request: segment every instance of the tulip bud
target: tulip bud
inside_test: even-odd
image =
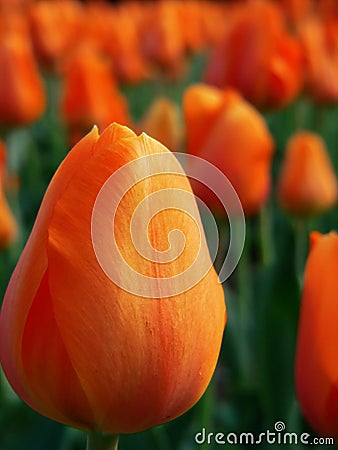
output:
[[[334,51],[330,50],[323,21],[316,15],[309,15],[297,23],[297,30],[304,54],[305,78],[305,83],[308,90],[315,100],[319,102],[337,102],[338,98],[338,65],[336,56]]]
[[[9,32],[3,34],[0,39],[0,124],[5,125],[26,125],[38,119],[43,113],[45,106],[45,96],[43,84],[38,72],[36,64],[30,47],[25,36],[19,33]]]
[[[277,3],[259,0],[234,6],[234,12],[230,15],[229,28],[223,39],[216,47],[207,66],[205,77],[206,82],[221,88],[231,87],[240,91],[243,96],[258,107],[270,108],[283,107],[295,99],[302,86],[302,62],[300,45],[296,39],[288,33],[282,11]]]
[[[277,189],[278,193],[278,201],[282,208],[291,213],[302,215],[310,215],[326,211],[335,205],[337,201],[338,189],[336,177],[327,152],[325,144],[321,137],[315,133],[305,132],[298,132],[289,141],[287,145],[285,157],[280,171]]]
[[[177,2],[172,2],[160,1],[153,4],[145,10],[146,14],[140,31],[142,48],[145,56],[149,61],[153,61],[159,64],[165,70],[165,74],[176,77],[181,75],[184,68],[184,36],[183,31],[180,25]]]
[[[46,0],[36,2],[32,2],[28,10],[28,17],[30,24],[33,44],[38,60],[43,66],[51,69],[55,69],[63,58],[68,55],[77,45],[83,34],[85,21],[85,12],[80,2],[72,0],[56,0],[52,1]]]
[[[129,117],[128,106],[124,97],[119,92],[108,61],[101,56],[94,48],[89,45],[84,45],[76,51],[71,60],[65,67],[65,71],[61,96],[61,112],[66,122],[70,127],[73,133],[78,132],[83,135],[95,124],[101,128],[105,128],[110,123],[114,121],[124,124],[129,124]]]
[[[187,145],[187,151],[208,161],[213,164],[223,172],[236,190],[246,214],[253,214],[257,212],[267,199],[270,188],[270,167],[274,144],[273,140],[262,117],[256,109],[247,102],[235,91],[228,89],[224,91],[200,85],[194,85],[187,89],[184,96],[183,105],[186,125]],[[203,195],[204,199],[212,209],[215,206],[211,197],[207,198]]]
[[[100,2],[89,4],[90,24],[92,37],[112,60],[113,70],[116,77],[120,82],[137,84],[149,77],[149,69],[141,50],[141,45],[138,27],[137,12],[144,16],[144,4],[139,5],[132,2],[124,2],[118,9],[106,2],[98,3]],[[138,9],[141,8],[141,14]]]
[[[338,380],[337,376],[338,364],[337,360],[338,338],[337,320],[338,316],[338,280],[337,276],[338,270],[338,235],[334,231],[324,236],[314,231],[310,236],[311,240],[310,251],[306,265],[297,342],[295,375],[297,395],[302,411],[312,427],[321,435],[331,437],[338,441]]]
[[[145,114],[138,126],[138,129],[147,133],[147,134],[160,142],[168,148],[177,151],[179,150],[182,136],[182,128],[179,108],[174,102],[164,97],[158,97],[152,104]]]
[[[298,21],[302,19],[307,15],[311,13],[314,6],[312,0],[281,0],[282,6],[284,10],[285,14],[292,24],[297,24]]]
[[[211,263],[195,201],[188,181],[174,156],[162,145],[145,135],[137,136],[127,128],[114,124],[106,129],[100,136],[95,128],[73,148],[57,171],[45,195],[32,232],[8,286],[0,316],[0,357],[5,373],[14,389],[23,400],[40,413],[65,424],[89,430],[99,430],[113,434],[137,432],[168,421],[185,412],[201,397],[211,378],[219,353],[225,320],[225,308],[223,291]],[[176,167],[178,173],[172,173],[172,167]]]
[[[3,192],[2,188],[0,188],[0,249],[8,247],[15,239],[17,235],[17,227],[16,222],[12,213],[9,207]]]

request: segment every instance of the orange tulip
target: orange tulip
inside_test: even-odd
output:
[[[4,144],[0,140],[0,249],[8,247],[15,239],[17,235],[17,225],[14,217],[9,207],[5,197],[4,189],[4,185],[6,174],[6,157]]]
[[[52,1],[46,0],[37,2],[33,2],[29,10],[29,18],[33,43],[36,54],[39,61],[42,65],[48,68],[56,68],[61,60],[70,53],[76,47],[84,32],[84,23],[85,19],[84,12],[80,2],[72,0],[56,0]]]
[[[116,78],[122,82],[133,83],[137,83],[142,81],[150,75],[144,58],[142,54],[138,25],[137,13],[138,9],[134,10],[134,3],[128,3],[122,5],[117,9],[108,4],[103,3],[91,4],[87,12],[89,25],[89,32],[92,38],[98,45],[112,60],[112,67]]]
[[[322,17],[327,18],[337,18],[338,16],[338,5],[336,1],[337,0],[321,0],[316,4],[319,13]]]
[[[213,45],[217,44],[222,41],[229,27],[229,16],[232,5],[229,2],[229,8],[227,2],[221,2],[197,1],[202,9],[201,13],[202,25],[203,31],[206,37],[207,43]]]
[[[178,17],[182,31],[183,38],[184,44],[186,49],[193,52],[197,52],[203,50],[206,44],[206,37],[204,34],[202,16],[203,13],[208,11],[205,7],[202,2],[194,0],[187,0],[183,2],[179,2],[177,6],[178,12]]]
[[[168,166],[162,167],[161,160],[139,164],[137,170],[125,165],[143,157],[160,156],[176,166],[178,162],[165,147],[143,134],[138,137],[128,128],[113,124],[99,136],[96,128],[75,146],[58,169],[46,193],[33,230],[8,286],[0,316],[0,357],[5,372],[12,386],[22,399],[39,412],[65,424],[89,430],[97,429],[114,434],[136,432],[170,420],[185,412],[200,398],[212,376],[220,348],[225,319],[225,307],[222,287],[212,266],[203,233],[199,240],[197,225],[185,211],[171,208],[162,210],[146,223],[144,240],[162,253],[168,249],[168,232],[179,227],[186,237],[185,246],[177,258],[163,262],[157,255],[153,262],[139,254],[131,238],[131,219],[138,204],[158,191],[174,189],[171,196],[179,201],[185,193],[192,195],[188,180],[181,174],[167,174]],[[183,274],[197,256],[201,264],[210,267],[203,277],[194,280]],[[123,176],[111,184],[107,203],[97,203],[102,186],[122,168]],[[114,229],[117,247],[128,264],[128,271],[111,256],[110,247]],[[114,195],[121,196],[121,203],[116,210],[115,221],[111,221],[110,209]],[[138,275],[148,277],[140,284],[131,284],[129,275],[133,268]],[[175,294],[168,296],[168,290],[161,291],[161,278]],[[114,281],[100,267],[104,262],[113,273]],[[124,195],[124,181],[131,182],[132,188]],[[100,252],[100,259],[94,251],[94,236]],[[190,208],[198,215],[196,203],[190,200]],[[152,169],[160,170],[160,174],[151,177]],[[93,207],[98,219],[93,226]],[[138,170],[147,177],[142,182]],[[141,230],[136,222],[137,238]]]
[[[158,97],[152,104],[138,125],[138,130],[143,131],[163,144],[174,151],[179,151],[182,137],[182,128],[179,108],[174,102],[164,97]]]
[[[8,32],[0,36],[0,124],[5,125],[23,125],[28,124],[38,119],[44,111],[45,107],[45,94],[43,84],[37,69],[34,57],[25,36],[18,33]]]
[[[274,145],[273,140],[261,115],[235,91],[229,90],[220,90],[202,85],[195,85],[188,88],[185,93],[183,103],[186,126],[187,152],[205,159],[221,170],[228,178],[236,190],[246,214],[256,213],[266,200],[270,190],[270,167]],[[212,199],[205,199],[207,203],[212,203]]]
[[[307,88],[314,98],[320,102],[336,102],[338,99],[338,55],[331,52],[327,43],[327,39],[323,22],[318,17],[313,15],[299,21],[297,29],[300,41],[303,47],[305,67],[305,80]]]
[[[299,43],[287,32],[281,11],[277,7],[277,5],[264,1],[254,1],[242,6],[229,17],[232,19],[230,27],[224,38],[216,48],[208,64],[205,76],[206,82],[218,87],[232,87],[240,91],[244,97],[257,106],[267,108],[282,107],[294,100],[302,86],[302,61]]]
[[[302,411],[312,427],[321,435],[333,437],[338,442],[338,380],[337,376],[338,368],[337,352],[338,344],[338,330],[337,326],[338,308],[337,294],[338,290],[338,235],[334,231],[324,236],[314,231],[311,235],[311,246],[305,272],[304,282],[297,342],[295,375],[297,395]]]
[[[5,197],[2,186],[0,189],[0,250],[8,247],[15,241],[17,234],[17,225],[14,217],[10,209]]]
[[[282,5],[285,12],[290,21],[295,24],[304,17],[312,11],[314,5],[312,0],[281,0]]]
[[[125,98],[118,92],[115,80],[112,74],[110,63],[99,54],[90,46],[85,45],[78,49],[65,68],[63,83],[63,89],[61,93],[61,112],[66,122],[74,132],[79,131],[83,135],[95,124],[104,129],[110,123],[114,121],[124,124],[130,123],[128,108]]]
[[[183,31],[180,25],[179,17],[179,13],[176,2],[169,2],[161,0],[152,4],[146,9],[141,31],[142,47],[145,56],[148,60],[153,61],[165,69],[165,73],[174,76],[181,74],[184,64],[184,55],[185,51]]]
[[[337,201],[338,191],[337,180],[326,149],[325,143],[319,135],[309,132],[298,132],[288,142],[284,161],[280,172],[277,189],[278,193],[278,200],[281,206],[289,212],[302,215],[310,215],[322,212],[329,209],[335,205]]]
[[[30,40],[29,27],[27,16],[22,8],[17,8],[12,5],[8,4],[8,9],[0,4],[0,36],[3,36],[7,33],[17,33],[21,35],[25,35],[25,39]]]
[[[36,0],[0,0],[0,8],[1,10],[6,12],[11,11],[25,11],[25,10],[31,3],[35,1]]]

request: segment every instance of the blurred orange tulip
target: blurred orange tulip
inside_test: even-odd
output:
[[[198,0],[199,5],[202,9],[201,13],[202,25],[203,33],[205,34],[207,43],[210,45],[215,45],[222,41],[229,27],[230,17],[231,12],[229,11],[232,7],[231,3],[223,2],[213,2]]]
[[[145,60],[142,53],[137,19],[135,15],[132,3],[127,3],[120,6],[117,10],[103,4],[93,5],[89,12],[92,10],[95,12],[96,22],[91,24],[93,29],[94,37],[101,35],[99,44],[106,53],[111,59],[114,73],[117,79],[122,82],[133,83],[138,83],[145,79],[149,76],[149,71]],[[93,21],[92,14],[89,21]]]
[[[0,0],[0,11],[1,13],[5,12],[6,14],[9,12],[23,10],[27,5],[33,1],[34,0]]]
[[[185,48],[189,51],[194,52],[202,51],[206,44],[206,38],[203,27],[202,15],[206,9],[201,1],[191,0],[187,0],[183,2],[178,2],[177,7],[178,13],[178,17],[182,31],[182,34]]]
[[[223,40],[216,48],[208,64],[205,76],[205,81],[220,88],[227,87],[232,87],[239,90],[245,98],[257,106],[267,108],[282,107],[294,100],[302,86],[302,61],[300,47],[296,39],[287,32],[282,13],[275,3],[257,0],[242,5],[230,15],[231,25]]]
[[[323,22],[316,15],[311,15],[298,22],[297,31],[303,48],[305,64],[305,80],[307,88],[316,100],[322,102],[336,102],[338,99],[338,48],[336,54],[331,52],[327,42],[326,34]]]
[[[281,3],[286,15],[292,24],[296,24],[300,20],[312,12],[314,5],[313,0],[281,0]]]
[[[316,5],[319,13],[323,18],[337,18],[338,16],[338,5],[336,0],[319,0]]]
[[[9,207],[5,197],[4,188],[6,173],[6,156],[4,144],[0,140],[0,250],[7,247],[15,240],[18,231],[16,222],[14,217]]]
[[[287,145],[285,157],[279,176],[277,191],[279,204],[288,212],[301,215],[310,215],[326,211],[336,204],[338,196],[338,192],[337,179],[327,152],[325,144],[320,136],[311,132],[297,132],[289,141]]]
[[[177,2],[168,2],[164,0],[160,0],[149,5],[145,12],[144,19],[142,23],[141,36],[142,48],[145,56],[148,60],[158,64],[165,69],[165,73],[174,76],[180,75],[184,67],[184,57],[185,51],[183,31],[180,23],[178,6]]]
[[[337,354],[338,342],[338,330],[337,326],[338,310],[338,299],[337,295],[338,289],[338,235],[334,232],[324,235],[314,232],[310,235],[311,241],[310,253],[306,265],[297,342],[295,375],[297,395],[302,410],[306,418],[318,434],[331,437],[338,441],[338,380],[337,376],[338,366]]]
[[[149,162],[140,166],[147,178],[140,182],[139,172],[127,165],[139,158],[163,155],[174,164],[176,158],[162,145],[144,134],[138,137],[128,128],[113,124],[99,136],[96,128],[75,146],[58,169],[46,193],[33,230],[8,286],[0,316],[0,357],[5,372],[12,386],[21,398],[39,412],[53,419],[75,427],[112,433],[136,432],[173,419],[187,410],[200,398],[210,380],[218,358],[225,321],[225,307],[223,289],[212,266],[186,290],[180,291],[182,281],[191,282],[190,275],[185,278],[185,269],[198,257],[203,264],[211,263],[203,232],[200,239],[196,224],[185,211],[169,208],[161,211],[148,222],[144,239],[161,252],[168,250],[168,233],[179,226],[186,238],[185,246],[177,258],[164,262],[151,261],[140,254],[133,244],[130,228],[135,209],[143,199],[147,200],[153,193],[174,189],[173,196],[180,201],[183,192],[193,195],[186,176],[167,173],[167,167]],[[111,193],[123,196],[115,215],[115,224],[107,219],[112,200],[111,194],[107,205],[101,203],[96,211],[99,219],[95,230],[102,257],[117,277],[116,283],[102,270],[93,247],[93,209],[104,184],[121,168],[126,171],[118,184],[111,184]],[[125,287],[131,281],[107,249],[112,241],[114,228],[118,247],[129,268],[144,274],[146,279],[142,285],[132,286],[140,295],[133,293]],[[178,293],[171,296],[158,288],[161,279],[168,280]],[[133,187],[125,194],[121,182],[130,179]],[[198,214],[196,202],[190,199],[189,209]],[[160,174],[151,177],[153,168],[161,170]]]
[[[127,102],[117,88],[116,83],[111,71],[111,67],[108,61],[94,49],[90,46],[85,45],[77,49],[77,50],[66,66],[64,71],[63,88],[61,94],[61,112],[63,117],[73,132],[79,132],[83,136],[94,124],[101,128],[105,128],[109,124],[115,121],[122,124],[129,124],[130,121]]]
[[[50,69],[58,68],[58,65],[62,59],[69,55],[77,45],[84,32],[84,24],[85,18],[83,9],[80,2],[73,0],[44,0],[37,2],[32,2],[29,11],[29,18],[33,43],[36,54],[39,61],[42,65]]]
[[[187,152],[205,159],[220,169],[228,178],[233,185],[241,201],[245,214],[255,214],[265,202],[268,196],[270,188],[270,166],[274,147],[274,143],[262,116],[234,90],[221,90],[203,85],[193,85],[187,89],[184,95],[183,106],[186,125]],[[204,199],[209,203],[213,200]]]
[[[150,136],[154,138],[173,151],[179,151],[180,149],[183,131],[181,121],[179,107],[172,101],[164,97],[158,97],[151,105],[138,125],[139,132],[145,132]]]
[[[0,4],[0,36],[3,36],[7,33],[17,33],[21,35],[25,35],[25,39],[30,42],[29,26],[27,18],[27,14],[20,8],[16,8],[12,5],[8,4],[8,10],[4,5],[3,8]]]
[[[41,77],[38,72],[34,57],[25,35],[19,33],[10,32],[0,35],[0,125],[26,125],[38,119],[44,111],[46,102],[44,88]]]

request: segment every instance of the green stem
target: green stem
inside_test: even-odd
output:
[[[302,287],[304,270],[306,258],[308,241],[307,225],[305,220],[301,219],[297,219],[294,224],[295,242],[295,268],[297,277],[300,287]]]
[[[229,227],[227,222],[224,218],[215,215],[214,219],[215,218],[219,235],[219,242],[217,254],[214,263],[215,270],[219,274],[223,265],[228,250],[229,244],[228,240],[229,232]],[[210,234],[210,240],[214,238],[214,236]]]
[[[259,217],[260,236],[261,252],[261,256],[263,265],[267,266],[275,260],[274,242],[272,236],[272,227],[270,213],[267,206],[261,209]]]
[[[200,401],[199,406],[200,406],[199,413],[199,418],[200,428],[205,428],[206,432],[214,432],[213,416],[216,400],[216,394],[215,390],[214,379],[209,385],[206,391]],[[200,446],[201,450],[207,450],[210,446],[207,441]]]
[[[326,108],[323,104],[320,104],[316,105],[314,110],[315,114],[314,124],[313,129],[320,133],[323,131],[323,127],[325,123]]]
[[[4,378],[3,380],[4,375],[2,370],[0,367],[0,401],[3,408],[5,408],[6,405],[5,404],[6,398],[5,400],[4,385]]]
[[[8,130],[3,139],[8,150],[7,155],[7,168],[9,177],[17,175],[24,166],[29,157],[29,148],[31,144],[31,140],[29,134],[26,129],[22,128],[23,129],[12,130]],[[15,265],[24,246],[24,238],[22,233],[23,229],[22,222],[21,209],[19,197],[19,189],[12,189],[7,198],[10,208],[13,212],[19,229],[19,234],[16,242],[11,245],[7,251],[9,260],[10,266]]]
[[[163,426],[159,426],[151,429],[152,435],[153,433],[154,440],[156,444],[156,448],[160,449],[161,450],[170,450],[171,446],[170,447],[170,442],[165,428]]]
[[[289,430],[293,432],[300,433],[301,427],[301,423],[300,425],[301,418],[298,403],[295,397],[294,397],[290,405],[289,411],[287,416],[286,418],[286,422]]]
[[[201,426],[206,428],[208,430],[212,430],[213,424],[213,413],[215,406],[215,398],[216,394],[215,389],[215,380],[212,380],[207,389],[204,395],[201,400],[201,405],[200,418]]]
[[[293,122],[288,129],[288,133],[291,134],[291,131],[295,129],[302,129],[306,128],[310,126],[311,118],[310,116],[312,112],[311,109],[312,104],[307,96],[300,96],[296,101],[294,105],[294,115]]]
[[[239,329],[240,331],[238,344],[239,348],[240,367],[242,380],[245,385],[249,384],[251,379],[250,370],[251,365],[250,362],[249,332],[250,312],[251,307],[250,302],[250,282],[251,280],[249,267],[248,242],[246,241],[240,261],[236,270],[237,274],[238,303],[239,319]]]
[[[113,435],[105,434],[98,432],[89,432],[87,436],[87,445],[86,450],[117,450],[119,437],[118,435]]]

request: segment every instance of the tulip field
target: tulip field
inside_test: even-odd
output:
[[[338,1],[334,0],[119,0],[0,0],[0,450],[181,450],[235,448],[338,449]]]

